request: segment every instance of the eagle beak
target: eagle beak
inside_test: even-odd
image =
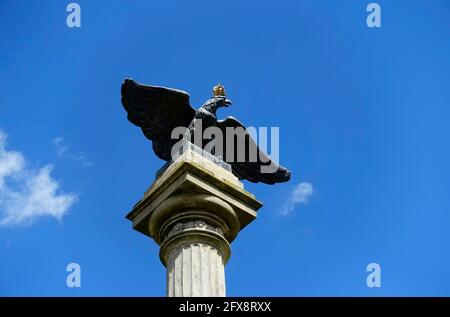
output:
[[[224,104],[225,107],[227,107],[231,106],[232,103],[231,100],[227,99],[225,99]]]

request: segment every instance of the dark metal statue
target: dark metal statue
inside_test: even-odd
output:
[[[240,179],[246,179],[252,182],[261,182],[269,184],[288,181],[290,177],[290,172],[269,158],[257,145],[244,126],[236,118],[228,117],[224,120],[217,120],[216,112],[219,107],[227,107],[231,105],[231,101],[226,98],[224,87],[219,84],[213,90],[213,97],[205,102],[198,110],[193,109],[189,102],[189,94],[184,91],[162,87],[142,85],[131,79],[126,79],[121,87],[122,103],[128,114],[129,121],[142,129],[144,134],[152,143],[155,154],[160,158],[166,161],[171,161],[171,155],[173,147],[180,139],[172,139],[172,130],[177,127],[186,127],[186,135],[192,137],[196,120],[202,119],[202,132],[209,127],[216,127],[220,129],[224,138],[223,143],[224,148],[222,153],[227,153],[226,145],[231,143],[226,140],[227,135],[226,128],[242,129],[245,142],[236,144],[230,149],[235,151],[233,159],[225,155],[221,158],[231,165],[233,173]],[[257,159],[251,159],[249,153],[252,149],[256,149]],[[271,172],[263,172],[261,167],[270,165]],[[237,159],[238,151],[246,153],[243,159]],[[208,140],[203,140],[202,148]],[[245,147],[243,150],[239,145]]]

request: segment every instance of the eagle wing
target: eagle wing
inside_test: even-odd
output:
[[[243,124],[233,117],[228,117],[224,120],[217,120],[217,126],[222,130],[223,140],[223,150],[225,161],[231,165],[233,173],[240,179],[246,179],[252,182],[262,182],[267,184],[271,184],[288,181],[290,178],[290,171],[279,165],[260,149]],[[235,155],[231,161],[227,155],[230,150],[226,147],[230,145],[231,140],[227,140],[230,136],[226,132],[227,126],[236,129],[233,131],[241,131],[242,135],[239,135],[244,142],[239,144],[235,135],[234,146],[232,155]],[[249,152],[255,149],[257,155],[252,158]],[[243,147],[246,150],[242,153]],[[236,152],[239,148],[240,153]]]
[[[143,134],[152,142],[153,149],[156,155],[160,158],[167,161],[171,160],[171,151],[172,147],[178,140],[171,139],[171,132],[176,127],[188,127],[195,115],[195,110],[189,105],[189,94],[183,91],[169,88],[154,86],[142,85],[131,79],[126,79],[121,86],[122,104],[127,112],[129,121],[142,129]]]

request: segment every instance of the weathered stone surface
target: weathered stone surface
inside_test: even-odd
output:
[[[208,244],[202,243],[187,243],[172,250],[168,256],[167,261],[167,297],[194,297],[209,296],[220,297],[225,296],[225,278],[223,258],[222,254],[214,247]]]
[[[224,267],[230,256],[230,244],[244,227],[256,218],[256,211],[262,206],[253,195],[244,190],[243,186],[233,174],[212,163],[196,153],[187,151],[159,177],[127,216],[133,223],[133,228],[155,240],[160,246],[160,259],[167,268],[167,296],[225,296],[225,282]]]

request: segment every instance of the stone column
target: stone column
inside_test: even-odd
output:
[[[154,239],[160,246],[160,259],[167,269],[167,297],[182,296],[186,297],[199,296],[226,296],[224,268],[230,256],[230,244],[244,227],[256,218],[256,211],[262,206],[253,195],[244,190],[242,183],[230,172],[191,150],[187,150],[163,172],[126,217],[133,222],[134,229]]]

